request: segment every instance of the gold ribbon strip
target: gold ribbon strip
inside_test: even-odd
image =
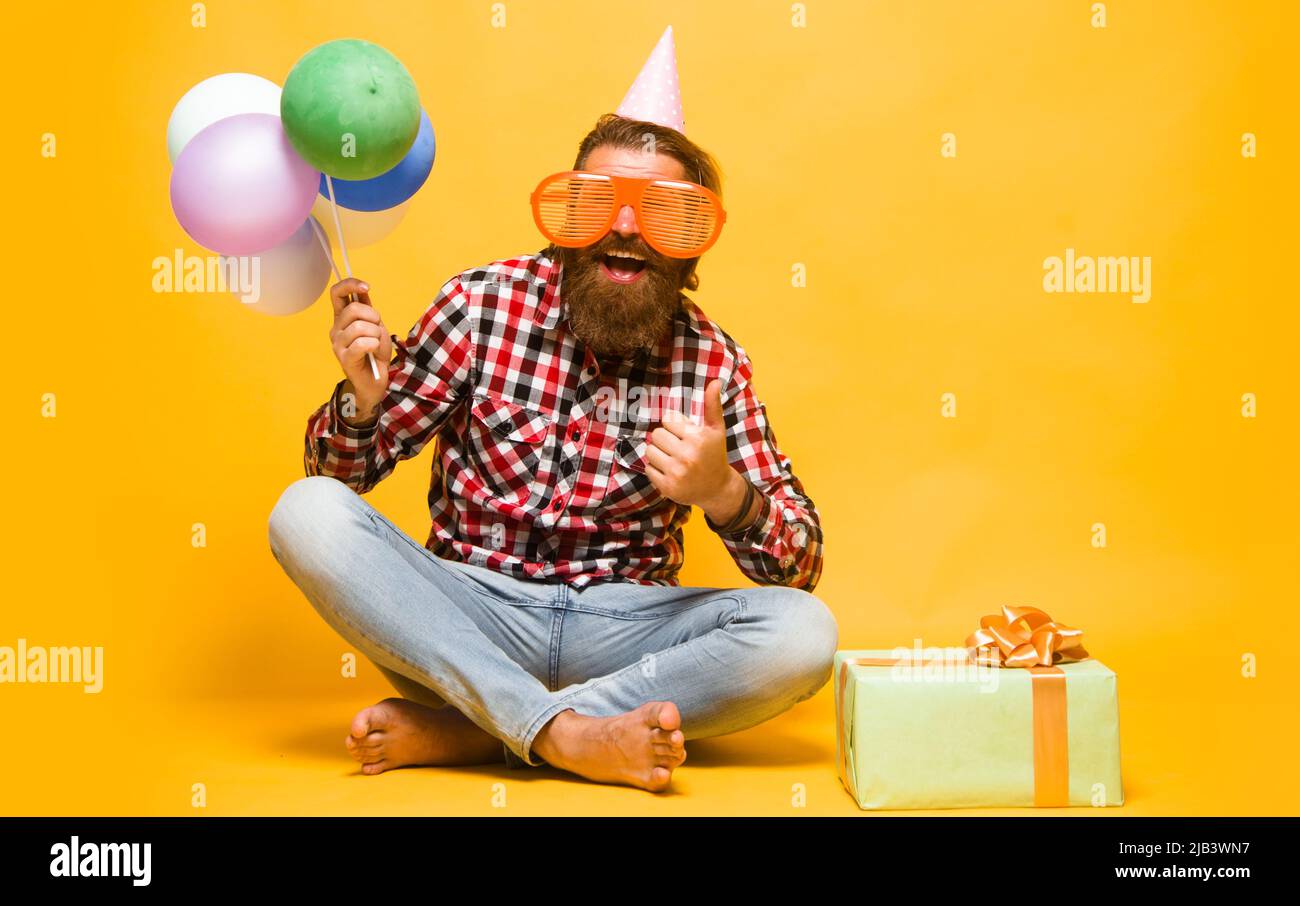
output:
[[[1063,807],[1069,805],[1068,708],[1065,673],[1058,667],[1034,666],[1029,668],[1031,673],[1035,800],[1035,807]]]
[[[1030,606],[1015,607],[1003,606],[1002,614],[982,616],[979,629],[967,639],[967,656],[973,663],[1004,668],[1026,668],[1032,676],[1034,802],[1036,807],[1062,807],[1069,805],[1068,705],[1065,673],[1055,664],[1085,659],[1089,656],[1082,646],[1082,631],[1053,621],[1044,611]],[[844,710],[844,699],[850,666],[894,666],[911,658],[865,658],[846,658],[842,663],[836,695],[842,778],[855,801],[857,794],[849,762],[847,720]],[[913,665],[923,669],[927,663]]]

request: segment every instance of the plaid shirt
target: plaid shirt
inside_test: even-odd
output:
[[[760,513],[750,528],[719,535],[740,569],[755,582],[813,589],[822,573],[822,535],[817,511],[781,451],[751,383],[752,365],[743,349],[684,295],[670,335],[629,359],[597,358],[568,328],[560,287],[562,267],[543,252],[464,272],[447,282],[403,342],[395,336],[388,388],[377,423],[359,431],[340,418],[342,382],[308,421],[305,450],[306,474],[331,476],[363,494],[437,436],[441,450],[434,460],[429,501],[433,527],[425,546],[437,556],[492,568],[523,579],[568,583],[577,589],[596,581],[627,581],[650,585],[675,585],[684,557],[683,528],[692,510],[659,493],[645,473],[645,449],[661,407],[671,405],[699,421],[706,383],[720,378],[729,460],[759,491]]]

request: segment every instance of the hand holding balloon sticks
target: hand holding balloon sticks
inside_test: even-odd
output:
[[[336,233],[339,238],[340,248],[344,263],[344,269],[347,277],[351,278],[353,274],[350,264],[341,224],[339,220],[332,179],[328,174],[324,174],[329,193],[329,197]],[[380,379],[379,367],[372,353],[367,352],[367,356],[373,376],[376,380]],[[357,301],[356,295],[349,293],[346,297],[349,303]]]
[[[372,180],[398,167],[416,142],[422,119],[416,86],[403,65],[385,49],[366,41],[348,39],[329,42],[310,51],[291,70],[281,96],[281,118],[286,133],[300,156],[324,175],[347,277],[353,276],[338,214],[333,177],[357,181]],[[375,379],[381,376],[373,355],[368,356]]]
[[[364,226],[374,240],[399,220],[405,203],[426,183],[437,151],[432,125],[420,106],[414,82],[402,64],[385,49],[367,41],[346,39],[325,43],[304,55],[288,74],[283,91],[266,79],[243,73],[229,73],[206,79],[187,92],[173,111],[168,128],[168,152],[175,164],[171,184],[172,205],[179,223],[196,242],[225,256],[258,255],[276,298],[258,310],[285,315],[307,307],[321,295],[330,270],[339,278],[323,229],[309,213],[318,194],[327,197],[347,277],[352,275],[340,208],[352,219],[375,219]],[[373,376],[380,379],[379,365],[369,356]],[[313,234],[319,247],[306,240]]]

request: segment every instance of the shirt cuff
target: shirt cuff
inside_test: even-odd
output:
[[[729,533],[718,533],[728,546],[756,555],[761,569],[768,579],[778,583],[787,581],[797,573],[798,569],[796,562],[798,551],[792,548],[786,536],[787,527],[781,507],[776,499],[758,490],[761,503],[759,516],[749,528]]]

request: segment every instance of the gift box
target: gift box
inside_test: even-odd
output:
[[[1082,650],[1080,632],[1051,620],[1043,611],[1030,607],[1006,607],[1001,615],[985,617],[965,647],[839,651],[834,660],[838,770],[845,787],[862,809],[914,809],[1008,807],[1122,806],[1116,674]]]

